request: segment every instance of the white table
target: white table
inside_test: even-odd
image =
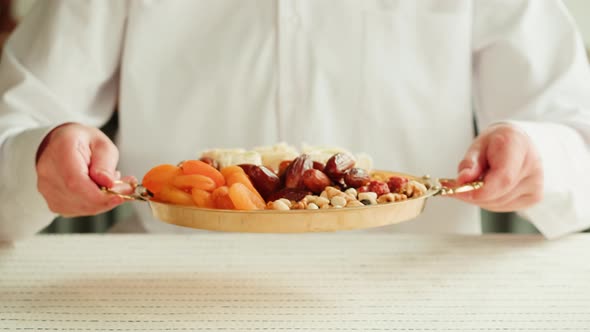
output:
[[[257,235],[205,233],[191,236],[159,235],[97,235],[41,236],[0,249],[0,331],[48,330],[53,331],[590,331],[590,236],[581,234],[550,242],[535,236],[450,236],[360,234]]]

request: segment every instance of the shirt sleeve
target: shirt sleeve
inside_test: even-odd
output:
[[[527,133],[541,156],[544,174],[544,197],[540,203],[519,213],[530,221],[549,239],[590,228],[590,205],[587,201],[586,188],[590,187],[590,74],[583,43],[573,21],[563,4],[556,0],[537,1],[533,0],[520,0],[500,1],[481,0],[475,2],[473,30],[473,77],[475,114],[479,126],[483,128],[497,122],[510,122]]]
[[[50,1],[38,1],[4,45],[0,67],[0,240],[14,240],[34,234],[50,223],[55,216],[48,208],[42,196],[37,189],[35,158],[39,145],[50,129],[67,122],[76,122],[99,127],[108,121],[114,109],[118,87],[117,77],[126,22],[127,2],[115,0],[54,0]]]

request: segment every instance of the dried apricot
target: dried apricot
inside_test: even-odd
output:
[[[155,199],[162,202],[175,204],[180,205],[195,205],[193,200],[192,195],[169,184],[162,187],[160,191],[154,196]]]
[[[176,166],[168,164],[163,164],[154,167],[147,172],[144,176],[142,180],[142,186],[144,187],[152,193],[156,194],[160,192],[164,186],[168,185],[175,176],[181,174],[180,168]]]
[[[237,182],[230,186],[229,191],[229,195],[236,209],[241,210],[257,210],[264,209],[266,205],[264,200],[259,196],[259,194],[254,192],[244,184],[239,182]]]
[[[245,174],[244,170],[240,167],[236,165],[231,165],[233,166],[228,166],[221,169],[220,171],[224,177],[227,184],[227,179],[235,173],[243,173]]]
[[[175,176],[172,180],[172,184],[176,187],[180,189],[185,190],[199,189],[207,191],[213,191],[217,186],[213,179],[209,177],[203,175],[197,174],[192,174],[188,175],[181,175]]]
[[[227,181],[227,185],[230,187],[237,183],[240,183],[247,187],[252,192],[256,195],[262,200],[264,200],[263,199],[259,192],[257,191],[252,182],[246,173],[242,171],[243,172],[235,172],[230,175],[226,180]]]
[[[201,157],[199,160],[204,162],[210,165],[216,169],[219,169],[219,165],[217,161],[214,159],[210,157]]]
[[[198,160],[188,160],[181,163],[180,167],[185,175],[197,174],[206,176],[212,179],[215,183],[217,187],[225,185],[225,178],[217,169],[210,165],[202,161]]]
[[[222,186],[217,188],[211,193],[211,198],[215,207],[215,208],[222,209],[235,209],[235,207],[230,197],[229,196],[229,188],[226,186]]]
[[[212,194],[209,192],[201,189],[193,188],[192,191],[192,198],[194,202],[197,207],[208,208],[215,208],[215,205],[212,199]]]

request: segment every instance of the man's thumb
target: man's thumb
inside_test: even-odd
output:
[[[89,176],[97,185],[111,188],[114,184],[116,178],[115,174],[119,156],[118,150],[114,144],[105,135],[101,133],[103,135],[99,135],[92,140],[90,144],[91,154],[89,169]]]
[[[485,170],[486,166],[485,150],[485,146],[480,140],[476,140],[468,150],[465,155],[462,161],[459,163],[457,181],[459,185],[469,182],[475,181],[482,176]]]

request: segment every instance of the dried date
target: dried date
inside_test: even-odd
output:
[[[327,162],[325,166],[324,171],[333,181],[338,182],[343,178],[346,172],[354,166],[355,161],[350,155],[343,153],[337,153],[330,158]]]
[[[303,180],[303,173],[307,170],[313,168],[313,162],[308,155],[302,154],[296,158],[290,163],[285,172],[285,187],[293,189],[304,189],[305,187]]]
[[[300,201],[308,195],[312,194],[311,193],[310,191],[302,189],[284,188],[280,190],[271,194],[267,200],[268,201],[275,201],[279,199],[284,198],[288,200],[293,201],[299,202]]]
[[[325,166],[323,163],[317,161],[313,161],[313,168],[320,171],[324,172]]]
[[[257,165],[249,164],[242,164],[238,166],[240,166],[248,176],[256,189],[261,195],[265,200],[273,193],[279,190],[281,186],[281,182],[279,178],[276,174],[266,167]]]
[[[285,161],[281,161],[279,165],[278,175],[279,177],[283,177],[288,167],[292,162],[292,160],[283,160]]]
[[[316,194],[321,193],[325,188],[331,184],[331,180],[326,174],[319,170],[315,169],[307,169],[303,174],[303,182],[306,188]]]
[[[344,176],[344,182],[348,187],[357,188],[367,185],[371,181],[370,176],[366,170],[361,168],[352,168],[346,172]]]

